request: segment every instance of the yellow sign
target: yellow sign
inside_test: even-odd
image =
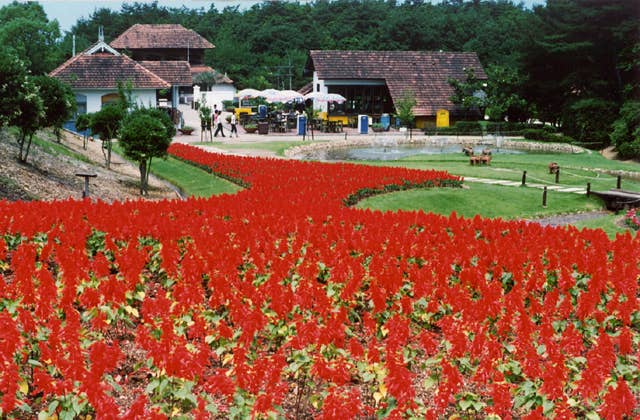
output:
[[[449,111],[442,109],[441,109],[437,111],[436,127],[449,127]]]

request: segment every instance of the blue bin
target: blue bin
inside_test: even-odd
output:
[[[259,105],[258,108],[258,115],[260,119],[265,119],[267,116],[267,106],[265,105]]]
[[[300,135],[305,135],[306,133],[306,116],[300,114],[297,118],[297,134]]]
[[[368,134],[368,124],[369,120],[367,115],[359,115],[358,124],[358,132],[361,134]]]
[[[389,129],[391,121],[390,116],[389,114],[382,114],[380,120],[380,122],[384,130],[386,131]]]

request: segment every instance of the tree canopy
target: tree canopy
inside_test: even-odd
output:
[[[15,55],[25,62],[32,74],[37,75],[44,74],[52,70],[62,59],[59,48],[60,29],[57,21],[49,21],[41,5],[36,2],[14,2],[0,9],[0,45],[13,51]]]
[[[132,111],[123,119],[119,134],[120,144],[125,155],[129,158],[139,163],[140,177],[140,190],[142,196],[148,193],[148,178],[153,157],[166,157],[167,150],[176,131],[174,126],[168,114],[162,110],[153,108],[140,108]]]

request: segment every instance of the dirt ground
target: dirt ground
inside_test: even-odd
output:
[[[18,146],[14,137],[5,129],[0,131],[0,199],[15,200],[62,200],[70,198],[81,198],[84,185],[84,178],[77,176],[76,173],[93,173],[98,176],[90,179],[89,194],[91,199],[109,202],[141,198],[139,190],[139,172],[137,167],[116,154],[112,155],[111,168],[107,170],[101,141],[88,141],[86,149],[83,148],[82,137],[64,131],[61,144],[84,158],[79,160],[64,155],[45,152],[33,143],[25,164],[17,161]],[[180,198],[175,190],[167,183],[154,177],[149,178],[149,195],[143,199],[155,200]],[[50,143],[56,142],[55,136],[50,131],[41,131],[36,134]]]

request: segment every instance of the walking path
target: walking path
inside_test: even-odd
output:
[[[579,187],[565,187],[558,185],[549,185],[537,183],[526,183],[527,187],[537,188],[542,189],[547,188],[547,190],[567,193],[586,194],[586,189]],[[501,180],[482,178],[464,176],[465,182],[471,182],[482,183],[486,184],[507,186],[518,187],[522,185],[522,183],[518,181]]]

